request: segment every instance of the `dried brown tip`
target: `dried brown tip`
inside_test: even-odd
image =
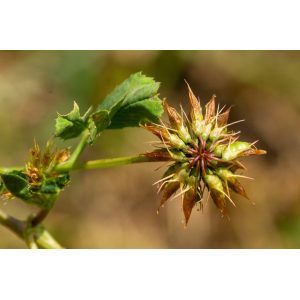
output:
[[[237,169],[248,170],[239,162],[240,163],[236,163],[236,161],[234,162],[229,162],[223,163],[224,165],[224,167],[229,167],[228,169],[233,173],[235,173]]]
[[[224,213],[227,217],[230,222],[230,218],[228,214],[227,213],[226,209],[224,207],[222,211],[221,209],[221,212],[225,212]]]
[[[212,118],[215,116],[215,101],[216,95],[214,94],[209,102],[206,104],[205,109],[205,121],[207,122]]]
[[[200,109],[200,104],[195,96],[192,91],[189,85],[185,79],[185,81],[188,87],[189,93],[189,99],[191,107],[198,109]]]
[[[71,154],[69,151],[71,147],[68,147],[68,148],[61,150],[56,156],[54,161],[55,163],[59,162],[60,163],[65,162],[68,158],[69,160],[69,158]]]
[[[160,204],[157,210],[157,214],[159,211],[160,207],[162,207],[165,202],[179,189],[180,185],[181,184],[177,181],[173,181],[175,182],[170,182],[167,187],[165,187],[162,197],[161,203]]]
[[[226,208],[226,203],[224,194],[215,189],[212,189],[210,190],[211,194],[210,194],[212,198],[214,203],[218,209],[219,209],[227,215]]]
[[[182,122],[181,118],[178,114],[176,110],[166,102],[165,97],[163,100],[163,104],[168,115],[169,120],[171,125],[173,129],[178,129],[178,127],[180,128]]]
[[[246,198],[252,203],[253,203],[247,195],[243,187],[239,181],[235,178],[233,182],[228,181],[228,185],[232,191]]]
[[[267,152],[263,150],[252,149],[248,149],[250,150],[247,150],[240,155],[240,157],[247,156],[259,155],[266,154]]]
[[[160,127],[156,126],[152,123],[151,122],[147,122],[145,125],[139,124],[139,125],[147,130],[158,137],[162,140],[162,136],[165,134],[166,130]]]
[[[140,154],[140,155],[144,155],[156,161],[168,161],[172,158],[167,150],[164,151],[162,150],[158,151],[154,151],[149,153]]]
[[[7,198],[9,198],[13,196],[11,193],[12,192],[6,191],[1,193],[0,192],[0,196],[1,196],[6,199]]]
[[[184,228],[186,228],[191,214],[192,210],[195,205],[197,201],[197,194],[194,188],[185,193],[183,201],[183,210],[185,218],[185,223]]]
[[[218,116],[217,121],[218,127],[222,127],[226,125],[229,117],[229,114],[230,110],[233,106],[233,105],[227,109],[224,113]]]

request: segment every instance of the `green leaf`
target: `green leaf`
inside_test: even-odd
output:
[[[163,112],[163,108],[161,106],[161,100],[156,96],[155,96],[147,100],[138,101],[124,108],[117,113],[112,120],[112,124],[107,129],[118,129],[128,127],[138,127],[140,123],[144,124],[148,121],[152,122],[157,123],[159,122],[157,118],[160,117]]]
[[[98,107],[95,113],[91,114],[91,107],[83,117],[80,117],[78,105],[74,102],[74,108],[72,112],[66,115],[60,115],[56,120],[56,136],[65,139],[75,138],[81,134],[85,129],[89,129],[89,136],[87,142],[92,146],[100,135],[106,128],[113,129],[117,129],[127,127],[137,127],[140,123],[144,124],[148,121],[157,122],[163,111],[161,100],[157,96],[157,92],[160,84],[140,73],[135,73],[112,91]]]
[[[97,111],[105,110],[113,112],[110,115],[111,123],[108,129],[118,129],[126,127],[138,127],[140,122],[144,124],[147,121],[157,122],[163,111],[161,100],[157,97],[157,93],[160,83],[155,82],[152,78],[147,77],[140,72],[132,75],[120,85],[114,89],[112,93],[106,97],[104,101],[98,106]],[[126,95],[124,99],[121,103],[119,102],[126,92]]]
[[[69,184],[70,180],[69,174],[61,174],[59,176],[45,180],[42,184],[39,191],[33,193],[32,201],[33,202],[29,204],[33,204],[43,209],[45,209],[50,210],[53,206],[59,194],[64,188],[65,186]]]
[[[31,187],[27,180],[16,174],[19,171],[14,171],[8,174],[2,173],[0,173],[0,175],[5,186],[8,191],[14,196],[21,199],[25,202],[29,200],[32,196]]]
[[[89,108],[89,109],[83,117],[80,117],[79,108],[75,101],[74,103],[74,108],[70,113],[66,115],[62,115],[58,114],[59,115],[57,119],[56,120],[56,134],[55,132],[56,137],[59,137],[65,140],[77,137],[88,127],[88,123],[89,117],[92,111],[92,107]]]
[[[36,206],[42,209],[46,209],[48,210],[52,208],[59,194],[63,189],[70,182],[70,178],[68,174],[61,174],[57,177],[51,178],[45,180],[39,185],[31,185],[28,181],[28,177],[20,171],[13,171],[9,173],[0,173],[3,182],[6,188],[13,196],[22,200],[27,204]]]
[[[111,122],[109,115],[109,111],[105,110],[101,110],[92,114],[89,119],[88,127],[89,131],[88,143],[89,143],[91,147],[95,142],[97,138],[107,126],[109,126]]]
[[[126,94],[121,97],[121,99],[116,102],[109,110],[100,110],[92,114],[89,118],[89,123],[88,127],[89,131],[88,143],[92,146],[100,135],[111,123],[111,119],[117,111],[122,104],[126,96]]]

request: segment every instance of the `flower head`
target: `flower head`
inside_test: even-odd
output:
[[[170,125],[166,125],[162,122],[159,124],[148,123],[143,127],[158,137],[161,141],[164,147],[149,153],[143,154],[158,161],[163,161],[171,164],[159,182],[159,192],[162,192],[162,198],[158,211],[169,198],[171,202],[176,196],[181,196],[181,205],[185,218],[185,227],[186,227],[192,211],[192,210],[198,202],[203,211],[203,196],[205,189],[208,189],[208,195],[207,202],[210,196],[217,208],[229,218],[226,209],[226,201],[228,200],[235,206],[230,197],[229,189],[234,192],[243,196],[250,200],[237,177],[247,177],[234,174],[239,169],[246,169],[237,159],[241,157],[246,156],[265,154],[265,150],[257,150],[254,145],[257,141],[253,143],[240,142],[236,136],[239,132],[227,131],[227,127],[240,121],[229,124],[227,124],[231,107],[222,113],[218,108],[216,113],[215,94],[205,106],[203,115],[200,103],[193,93],[189,85],[187,83],[189,94],[190,110],[188,119],[184,120],[182,110],[181,115],[163,99],[163,103],[169,118]]]

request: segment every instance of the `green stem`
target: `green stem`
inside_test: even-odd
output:
[[[19,237],[22,239],[24,238],[24,234],[23,234],[25,226],[25,223],[22,221],[16,219],[11,216],[0,210],[0,224],[1,224],[12,231]]]
[[[50,172],[56,171],[57,172],[65,172],[78,170],[93,169],[108,167],[121,165],[138,163],[149,162],[157,162],[157,161],[148,157],[144,156],[132,156],[130,157],[117,158],[109,159],[104,159],[85,162],[80,162],[76,163],[70,162],[68,161],[58,165]],[[2,173],[9,172],[15,170],[24,170],[24,168],[20,167],[16,167],[12,168],[0,168],[0,172],[4,172]]]
[[[96,169],[117,166],[140,163],[145,162],[156,162],[158,161],[146,156],[129,156],[127,157],[113,158],[94,160],[89,161],[85,162],[73,163],[68,161],[64,163],[60,164],[54,168],[51,172],[65,172],[81,170]],[[0,168],[0,172],[7,173],[5,172],[10,172],[14,170],[19,170],[21,171],[25,169],[21,167],[16,167],[14,168]]]
[[[28,233],[31,232],[30,239],[30,243],[29,247],[37,245],[41,248],[50,249],[62,249],[63,247],[57,243],[44,227],[40,224],[32,228],[30,225],[34,219],[34,217],[29,224],[28,220],[24,221],[19,220],[12,217],[7,214],[0,209],[0,224],[11,230],[13,232],[20,238],[26,242],[26,238],[28,238]],[[29,227],[30,228],[26,228],[26,226]]]
[[[82,138],[80,142],[77,146],[76,148],[70,157],[68,161],[68,163],[72,164],[76,163],[76,162],[84,150],[87,145],[87,141],[89,134],[90,133],[86,130],[83,134]]]
[[[54,170],[54,171],[59,172],[63,172],[79,170],[93,169],[100,168],[115,166],[129,164],[137,163],[150,162],[158,162],[154,160],[145,156],[133,156],[131,157],[116,158],[110,159],[104,159],[85,162],[81,162],[73,164],[68,162],[58,165]]]
[[[0,168],[0,173],[6,173],[10,172],[14,170],[22,171],[26,168],[24,167],[11,167],[7,168],[3,167],[5,168]]]

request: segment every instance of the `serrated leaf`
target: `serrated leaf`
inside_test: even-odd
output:
[[[163,110],[161,106],[161,101],[158,97],[154,96],[154,97],[148,100],[138,101],[124,108],[118,113],[114,117],[111,124],[107,129],[118,129],[126,127],[137,127],[139,123],[144,124],[148,121],[154,122],[158,123],[157,118],[161,116]]]
[[[27,204],[36,206],[42,209],[51,209],[53,206],[59,194],[63,189],[70,181],[70,178],[68,174],[60,174],[58,177],[50,178],[42,182],[42,184],[35,187],[28,182],[28,178],[20,171],[13,171],[9,173],[0,173],[1,177],[6,189],[15,197],[20,199]],[[25,176],[25,179],[22,177]]]
[[[80,117],[80,115],[79,108],[76,102],[74,102],[74,108],[70,113],[66,115],[62,115],[58,114],[58,118],[56,120],[56,131],[55,136],[61,138],[65,140],[77,137],[88,127],[88,123],[89,117],[92,111],[92,107],[89,108],[89,109],[83,117]]]
[[[130,76],[130,77],[117,87],[114,90],[111,94],[107,96],[103,102],[98,106],[97,111],[102,110],[110,110],[126,92],[127,93],[123,102],[119,105],[117,110],[111,118],[111,123],[108,129],[118,129],[126,127],[138,127],[140,123],[144,123],[147,121],[158,122],[157,118],[160,117],[163,112],[161,101],[157,96],[157,93],[160,83],[155,82],[152,78],[147,77],[140,72]]]
[[[120,98],[109,110],[100,110],[94,113],[89,117],[88,126],[89,132],[89,136],[87,141],[90,145],[90,146],[94,145],[95,142],[99,136],[103,131],[105,129],[111,124],[111,119],[117,111],[122,104],[125,98],[127,93]]]
[[[109,111],[105,110],[101,110],[92,114],[89,119],[89,126],[88,124],[89,134],[88,143],[89,143],[91,147],[95,142],[98,136],[102,133],[104,129],[110,125],[111,121],[109,114]]]
[[[29,200],[32,196],[31,187],[27,180],[15,174],[11,174],[12,172],[10,174],[0,173],[0,175],[4,184],[6,188],[12,195],[25,201],[25,202]],[[16,172],[18,171],[13,171]]]
[[[32,201],[33,202],[29,204],[33,204],[41,208],[49,210],[52,208],[59,194],[70,181],[70,178],[68,174],[62,174],[57,177],[48,179],[43,182],[41,186],[39,191],[33,193]]]

